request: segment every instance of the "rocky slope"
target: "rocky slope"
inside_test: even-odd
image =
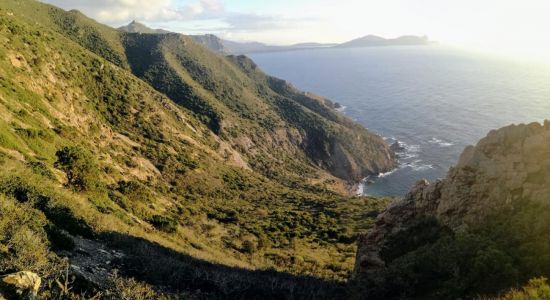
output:
[[[425,227],[418,226],[420,220],[434,217],[440,227],[459,233],[470,232],[480,228],[485,231],[484,236],[492,236],[497,233],[486,223],[501,218],[503,213],[510,217],[500,230],[516,230],[519,223],[518,217],[523,214],[527,214],[527,208],[533,205],[544,211],[548,208],[550,196],[550,122],[546,121],[543,126],[538,123],[515,125],[492,131],[475,146],[470,146],[465,149],[456,166],[451,169],[446,178],[432,183],[423,180],[418,182],[403,199],[394,203],[385,211],[378,216],[374,228],[367,234],[359,239],[355,272],[355,276],[361,278],[375,278],[391,268],[397,255],[389,255],[392,247],[402,247],[398,256],[402,256],[438,239],[437,233],[422,242],[422,236],[426,236]],[[416,244],[409,248],[403,235],[417,238]],[[516,240],[514,247],[536,247],[538,243],[528,244]],[[542,215],[532,215],[529,222],[536,222],[544,219]],[[522,270],[533,275],[542,275],[536,271]],[[517,249],[501,249],[512,253]],[[544,228],[545,220],[537,226]],[[539,238],[538,242],[548,242],[543,238]]]
[[[353,266],[356,234],[372,225],[373,214],[385,205],[385,199],[350,197],[343,184],[395,166],[392,153],[382,139],[336,111],[330,100],[297,90],[285,82],[265,75],[247,57],[227,57],[211,52],[184,35],[125,33],[95,22],[77,11],[67,12],[39,2],[27,0],[0,0],[0,275],[29,270],[43,278],[42,294],[46,298],[61,298],[70,291],[74,296],[115,293],[165,291],[187,297],[188,293],[217,298],[292,298],[299,284],[302,297],[339,289]],[[123,263],[113,261],[112,252],[122,253]],[[99,249],[96,256],[87,256],[90,247]],[[110,274],[104,285],[93,282]],[[86,267],[96,261],[106,261],[95,267]],[[70,283],[71,287],[60,286],[56,281]],[[74,282],[68,279],[72,274],[79,278]]]

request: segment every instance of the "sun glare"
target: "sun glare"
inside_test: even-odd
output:
[[[394,0],[382,1],[341,1],[347,5],[328,4],[323,7],[316,8],[312,13],[320,20],[318,25],[322,30],[311,30],[311,35],[318,35],[326,39],[338,40],[372,33],[386,37],[394,37],[405,34],[428,35],[430,39],[439,43],[503,54],[527,57],[550,59],[550,19],[547,15],[550,11],[550,0],[477,0],[447,1],[425,0],[412,1]],[[306,28],[299,29],[303,34],[310,29]]]
[[[454,14],[449,13],[448,22],[440,22],[444,26],[433,30],[438,31],[437,36],[443,42],[447,42],[461,46],[487,51],[510,55],[537,58],[543,58],[550,59],[550,35],[546,34],[550,27],[550,19],[548,15],[550,8],[550,1],[540,0],[532,0],[522,1],[514,0],[500,1],[463,1],[463,7]],[[436,24],[432,24],[437,28]]]

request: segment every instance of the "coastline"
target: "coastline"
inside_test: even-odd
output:
[[[396,151],[391,144],[387,142],[390,138],[386,137],[379,133],[373,132],[375,134],[379,136],[383,139],[385,144],[389,147],[394,157],[395,161],[395,167],[391,169],[384,172],[380,172],[377,174],[370,174],[363,178],[359,181],[347,181],[346,183],[349,196],[370,196],[366,192],[368,185],[374,183],[378,179],[389,175],[395,172],[402,167],[402,163],[399,160],[399,155],[402,150],[406,150],[400,148]],[[345,112],[348,107],[342,104],[339,108],[333,108],[339,113],[348,117],[349,117]],[[365,129],[369,130],[368,128],[361,124]],[[402,143],[397,140],[394,141],[397,143]]]

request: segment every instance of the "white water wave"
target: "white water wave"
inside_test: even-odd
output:
[[[393,170],[383,173],[379,173],[377,176],[377,178],[382,178],[388,176],[392,174],[396,171],[398,170],[398,168],[394,168]]]
[[[415,161],[407,163],[404,164],[403,167],[408,167],[412,169],[414,171],[423,171],[431,169],[435,168],[434,167],[434,165],[430,164],[426,164],[421,160],[415,160]]]
[[[447,147],[454,146],[454,143],[442,140],[438,138],[434,137],[428,141],[428,142],[432,144],[435,144],[441,147]]]
[[[362,196],[364,194],[365,188],[365,184],[366,183],[362,182],[358,185],[356,192],[354,193],[358,196]]]
[[[344,112],[347,108],[347,106],[341,106],[338,108],[336,108],[334,109],[340,112]]]
[[[404,142],[392,138],[393,141],[397,142],[402,149],[403,150],[400,150],[396,151],[399,161],[403,162],[412,159],[417,158],[421,149],[419,145],[410,145]]]

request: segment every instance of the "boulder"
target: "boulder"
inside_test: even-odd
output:
[[[402,152],[406,150],[404,146],[398,141],[395,141],[390,147],[390,149],[394,152]]]
[[[0,286],[0,299],[36,299],[41,283],[41,278],[36,274],[32,272],[26,271],[22,271],[15,273],[11,274],[1,277]]]

